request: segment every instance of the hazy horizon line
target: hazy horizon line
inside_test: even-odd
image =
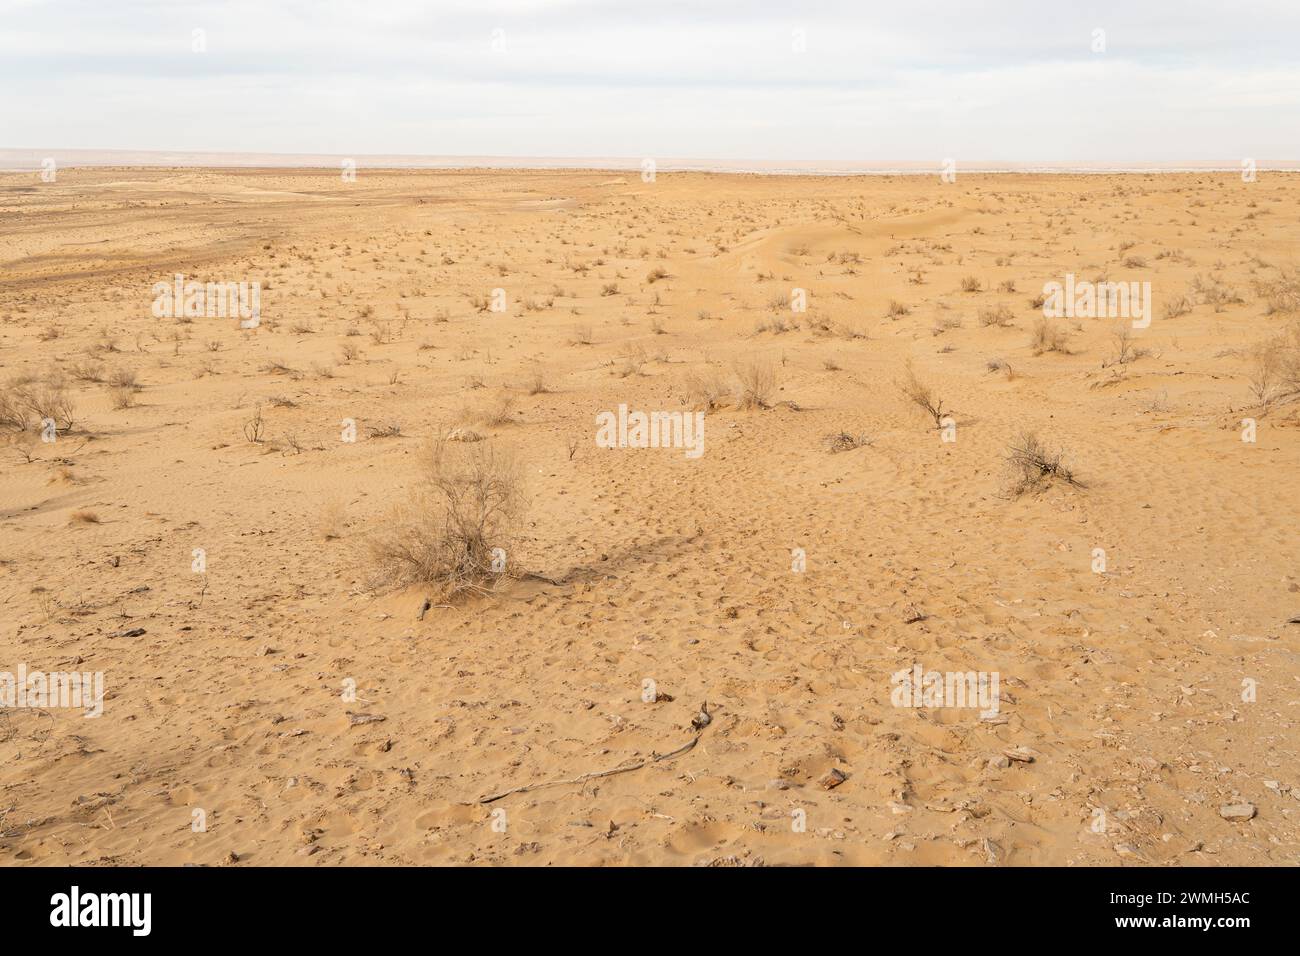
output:
[[[950,161],[957,172],[992,173],[1181,173],[1240,172],[1249,161],[1258,172],[1300,172],[1300,160],[1080,160],[903,160],[765,159],[743,158],[590,156],[536,156],[393,153],[244,152],[209,150],[107,149],[71,148],[0,148],[0,172],[39,172],[52,159],[58,168],[148,167],[163,168],[247,168],[314,169],[337,168],[350,161],[356,169],[462,169],[575,170],[640,172],[650,167],[655,172],[687,172],[848,175],[906,175],[940,173]]]

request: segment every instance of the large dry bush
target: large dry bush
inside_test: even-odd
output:
[[[64,432],[72,430],[76,419],[74,402],[58,379],[52,376],[43,381],[37,381],[16,379],[0,387],[0,426],[22,431],[30,427],[38,427],[46,420],[53,421],[58,431]]]
[[[493,567],[494,549],[512,550],[513,531],[524,510],[519,470],[512,455],[490,442],[469,444],[449,442],[447,432],[441,429],[424,454],[422,474],[410,497],[369,541],[374,571],[372,583],[380,588],[422,583],[433,586],[441,599],[468,593],[488,593],[504,574]]]

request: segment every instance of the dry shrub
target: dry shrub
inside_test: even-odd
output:
[[[737,406],[742,409],[765,409],[771,407],[771,399],[776,387],[776,372],[773,363],[755,358],[736,362],[734,370],[739,380]]]
[[[22,387],[11,382],[0,388],[0,427],[21,431],[26,430],[30,425],[30,411],[22,398]]]
[[[51,379],[46,381],[12,381],[0,388],[0,426],[21,431],[49,420],[53,421],[57,430],[63,432],[71,430],[75,422],[75,405],[60,381]]]
[[[693,411],[711,411],[719,405],[727,392],[726,384],[715,370],[709,369],[705,371],[689,371],[685,377],[683,385],[683,402]]]
[[[978,316],[980,325],[986,327],[992,326],[1005,327],[1010,326],[1013,321],[1013,315],[1010,309],[1003,303],[994,308],[984,308],[979,311]]]
[[[1249,352],[1248,384],[1257,404],[1265,409],[1278,402],[1300,397],[1300,323],[1296,323],[1288,330],[1254,345]]]
[[[1133,334],[1130,326],[1125,324],[1118,327],[1112,334],[1115,352],[1111,359],[1103,363],[1103,367],[1124,365],[1150,355],[1150,350],[1134,345]]]
[[[1180,294],[1164,304],[1162,311],[1163,318],[1168,319],[1172,319],[1179,318],[1190,313],[1194,305],[1193,301],[1186,295]]]
[[[1012,494],[1020,495],[1038,486],[1045,480],[1058,479],[1072,485],[1083,487],[1071,469],[1065,465],[1063,452],[1049,450],[1033,431],[1026,431],[1021,434],[1008,450],[1006,460],[1012,471],[1013,481]]]
[[[906,399],[927,413],[934,421],[936,428],[942,427],[942,420],[946,415],[942,401],[935,393],[931,387],[920,381],[910,360],[905,367],[905,379],[898,385]]]
[[[501,394],[496,400],[472,417],[473,421],[488,427],[499,427],[512,422],[512,415],[516,402],[515,396],[508,394]]]
[[[128,385],[115,385],[108,388],[111,403],[113,408],[117,410],[124,410],[135,406],[136,389]]]
[[[139,389],[138,376],[134,369],[120,367],[113,370],[108,376],[107,383],[111,388],[125,388],[133,391]]]
[[[513,456],[489,443],[452,445],[448,440],[441,429],[424,456],[423,473],[409,500],[398,508],[385,527],[369,540],[373,568],[372,584],[380,588],[424,583],[437,589],[437,598],[444,599],[467,593],[489,593],[503,574],[494,569],[494,549],[510,550],[513,530],[524,509],[518,469]]]
[[[71,376],[79,382],[98,383],[103,382],[103,367],[102,363],[91,361],[73,363],[70,369]]]
[[[614,370],[620,379],[642,374],[643,367],[649,359],[643,346],[629,343],[620,350],[620,362]]]
[[[529,396],[547,393],[549,390],[545,382],[545,378],[544,371],[539,367],[531,370],[523,383],[523,387]]]
[[[1257,293],[1265,300],[1267,314],[1300,312],[1300,269],[1281,269],[1277,280],[1257,280],[1255,284]]]
[[[841,431],[829,435],[824,438],[822,443],[825,450],[833,454],[852,450],[869,445],[873,442],[865,433],[854,435],[847,432]]]
[[[1030,345],[1035,355],[1039,355],[1045,352],[1057,352],[1068,355],[1068,333],[1063,329],[1050,323],[1046,318],[1039,318],[1034,326]]]

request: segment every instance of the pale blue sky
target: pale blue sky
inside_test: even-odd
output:
[[[532,156],[664,156],[748,159],[1096,161],[1300,159],[1300,4],[1294,0],[1170,0],[1070,3],[1049,0],[778,3],[692,0],[484,0],[418,3],[407,0],[0,0],[0,147]],[[206,52],[191,51],[194,29],[206,30]],[[1106,53],[1091,51],[1096,28],[1105,30]]]

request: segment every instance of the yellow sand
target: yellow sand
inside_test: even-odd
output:
[[[555,172],[337,172],[104,169],[0,176],[0,379],[62,374],[80,421],[51,444],[5,430],[0,469],[0,669],[103,671],[104,716],[28,708],[0,715],[0,860],[44,864],[1294,864],[1300,860],[1300,655],[1300,481],[1300,404],[1258,408],[1249,390],[1250,347],[1296,320],[1268,310],[1257,286],[1300,260],[1300,178],[1292,174],[1119,176],[783,177]],[[508,423],[470,426],[520,458],[529,505],[509,567],[534,574],[417,617],[426,589],[371,590],[365,541],[417,482],[421,449],[438,424],[464,421],[512,394]],[[754,360],[776,369],[772,408],[742,410],[728,397],[706,416],[706,452],[596,448],[595,414],[609,409],[683,410],[691,374],[735,384],[734,364]],[[1117,319],[1059,319],[1068,352],[1033,353],[1034,296],[1065,276],[1151,281],[1156,317],[1133,341],[1149,354],[1112,366]],[[975,710],[892,707],[890,675],[917,662],[928,670],[998,672],[1003,722],[981,721]],[[178,273],[205,281],[262,281],[262,321],[155,319],[151,286]],[[1005,450],[1024,427],[1066,454],[1084,488],[1053,481],[1012,496]],[[629,772],[478,802],[494,792],[619,768],[683,746],[704,700],[714,718],[691,751]],[[950,441],[899,391],[907,360],[952,411]],[[1242,300],[1162,314],[1200,275]],[[117,368],[136,371],[141,388],[124,409],[101,381]],[[831,454],[823,441],[837,431],[871,439],[866,447]],[[977,314],[1003,303],[1011,324],[982,326]],[[988,763],[1016,746],[1036,751],[1034,762]],[[1249,822],[1223,819],[1221,806],[1255,805]],[[793,289],[807,290],[807,313],[783,304]],[[1241,441],[1242,417],[1257,419],[1257,441]],[[505,313],[476,309],[501,288]],[[260,405],[262,442],[243,433]],[[818,783],[834,767],[848,778],[832,790]],[[345,418],[357,422],[357,442],[340,441]],[[642,702],[647,677],[662,699]],[[395,423],[400,437],[367,437]]]

